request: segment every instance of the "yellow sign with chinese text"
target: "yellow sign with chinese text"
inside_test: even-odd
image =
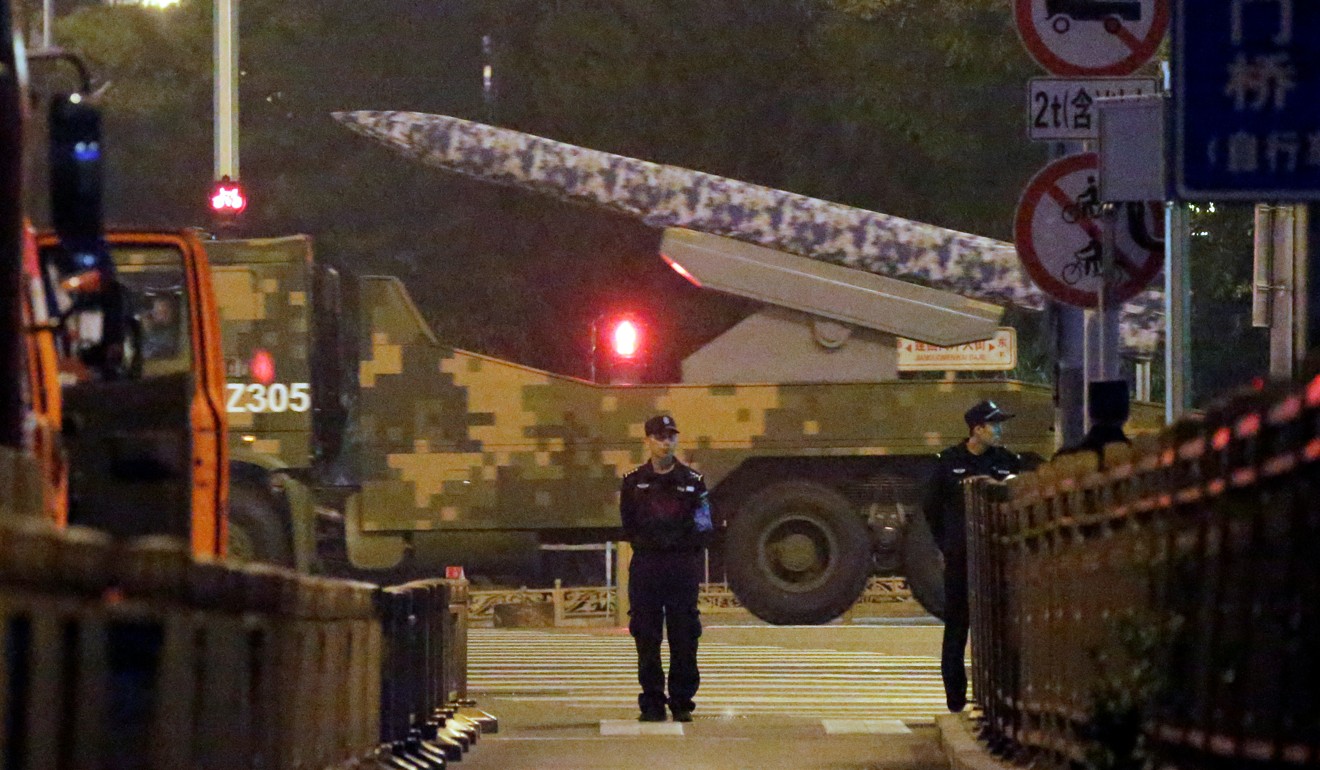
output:
[[[1002,327],[989,339],[947,347],[943,347],[900,337],[898,343],[897,367],[899,371],[1001,371],[1015,368],[1017,361],[1017,349],[1016,330],[1010,327]]]

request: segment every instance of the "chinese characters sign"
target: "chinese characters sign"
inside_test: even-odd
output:
[[[1174,119],[1175,183],[1178,196],[1186,200],[1272,200],[1295,201],[1320,199],[1320,50],[1320,1],[1302,0],[1179,0],[1175,21],[1174,48]]]
[[[1028,121],[1029,135],[1032,140],[1058,141],[1063,140],[1089,140],[1098,138],[1098,125],[1096,100],[1106,98],[1129,97],[1158,93],[1158,81],[1154,78],[1088,78],[1082,79],[1032,78],[1028,93]]]
[[[998,328],[993,338],[954,346],[944,347],[900,337],[898,341],[897,371],[1006,371],[1016,367],[1016,329],[1009,327]]]

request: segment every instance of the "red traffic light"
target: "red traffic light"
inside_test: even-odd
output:
[[[639,326],[633,321],[629,319],[622,319],[615,323],[610,334],[613,352],[619,357],[629,359],[634,357],[639,353],[641,345],[641,334]]]
[[[242,186],[239,182],[231,180],[226,176],[213,184],[209,200],[212,212],[221,215],[236,215],[242,212],[247,206],[247,198]]]
[[[269,385],[275,381],[275,366],[273,356],[265,349],[256,349],[249,363],[252,378],[262,384]]]

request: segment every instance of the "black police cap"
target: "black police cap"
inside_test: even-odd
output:
[[[989,400],[983,400],[975,405],[965,412],[964,419],[969,428],[988,423],[1001,422],[1010,419],[1015,415],[1004,412],[997,404]]]
[[[670,415],[658,415],[650,418],[645,422],[645,434],[648,436],[661,436],[671,433],[679,433],[675,421]]]

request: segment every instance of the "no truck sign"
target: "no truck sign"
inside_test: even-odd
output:
[[[1151,58],[1160,44],[1169,26],[1169,0],[1014,0],[1014,13],[1018,32],[1026,48],[1039,64],[1053,74],[1061,76],[1119,77],[1133,73]]]

